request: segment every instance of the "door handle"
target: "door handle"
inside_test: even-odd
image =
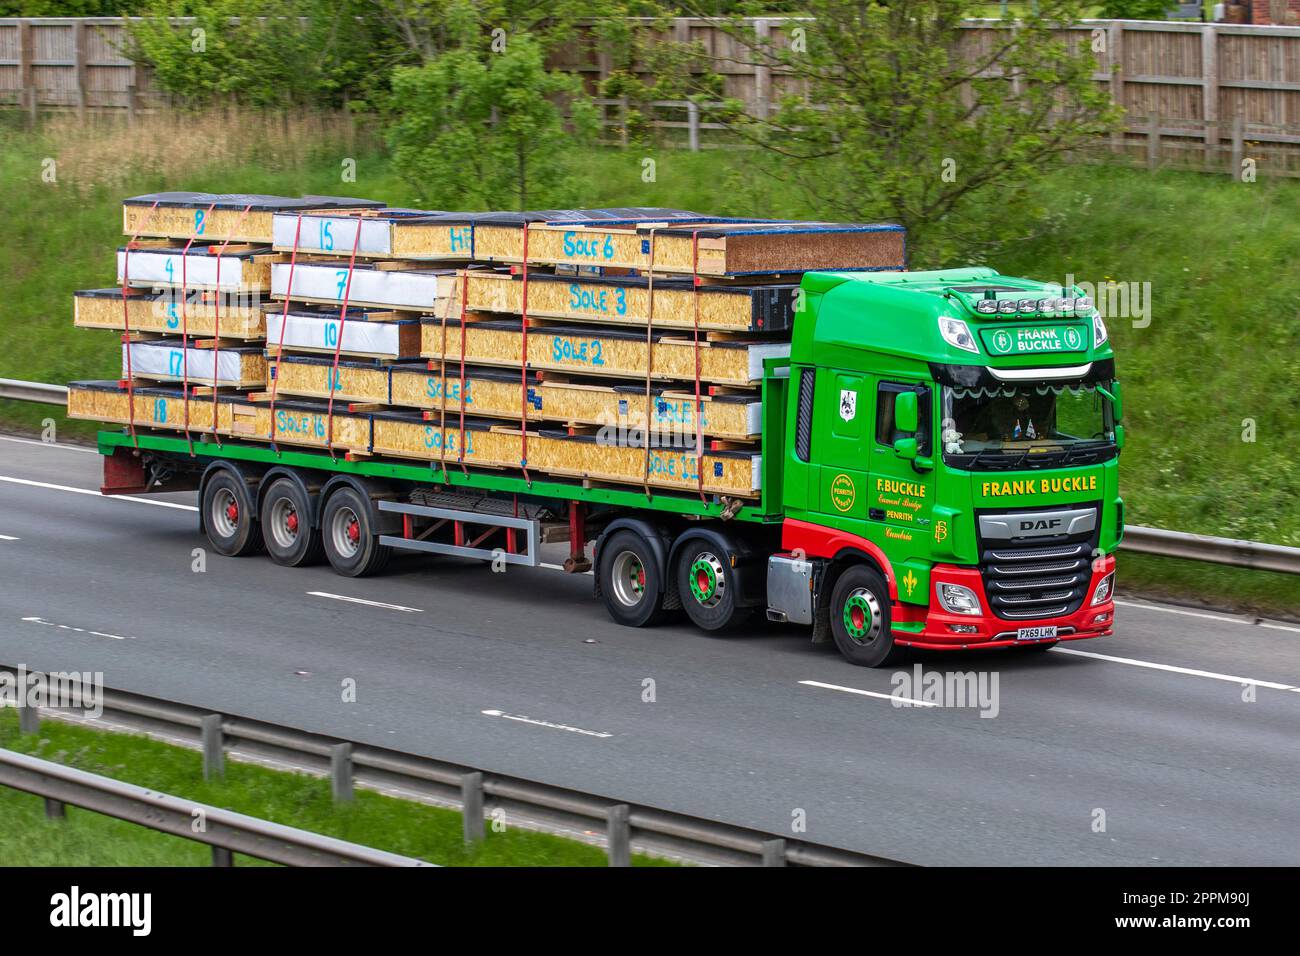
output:
[[[868,508],[868,517],[872,520],[885,520],[885,513],[884,509],[876,508]]]

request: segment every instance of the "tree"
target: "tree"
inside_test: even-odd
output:
[[[569,123],[580,136],[595,133],[595,114],[576,76],[546,69],[542,43],[527,34],[494,39],[483,35],[474,24],[465,24],[455,46],[418,67],[398,67],[392,77],[393,122],[387,136],[398,171],[420,191],[420,202],[439,208],[526,208],[561,199],[567,149],[574,141],[566,129],[564,103],[568,104]]]
[[[763,41],[738,17],[718,22],[741,43],[749,59],[772,68],[790,92],[780,96],[766,119],[746,116],[742,104],[732,101],[723,118],[738,135],[762,147],[783,181],[804,192],[826,219],[890,219],[908,228],[913,250],[931,261],[972,250],[988,238],[1018,226],[1028,186],[1067,153],[1113,127],[1119,112],[1091,77],[1098,67],[1086,32],[1072,45],[1054,25],[1071,20],[1075,0],[1041,0],[1036,14],[976,33],[962,25],[980,6],[972,0],[806,0],[801,5],[809,19],[786,27],[781,43]]]

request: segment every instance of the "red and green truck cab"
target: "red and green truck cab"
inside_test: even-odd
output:
[[[828,629],[841,652],[856,664],[881,665],[899,648],[953,649],[1052,644],[1112,633],[1114,557],[1123,528],[1116,459],[1123,440],[1119,391],[1106,329],[1092,302],[1072,289],[999,275],[987,268],[908,273],[810,273],[804,277],[790,356],[781,475],[782,552],[769,557],[767,581],[769,617]]]

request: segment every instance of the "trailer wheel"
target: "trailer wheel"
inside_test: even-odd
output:
[[[649,626],[660,622],[665,614],[663,603],[663,588],[654,552],[644,538],[632,531],[617,531],[608,541],[602,542],[599,550],[597,571],[602,596],[609,615],[619,625],[634,627]]]
[[[311,502],[296,482],[288,478],[278,478],[264,494],[261,509],[261,527],[267,552],[273,561],[287,567],[297,567],[318,563],[323,558],[323,545],[320,534],[311,521]]]
[[[888,665],[901,656],[901,649],[895,647],[890,626],[890,604],[889,593],[884,581],[876,571],[863,565],[849,567],[838,579],[832,591],[829,609],[832,634],[837,648],[846,659],[857,666],[876,667]]]
[[[201,506],[204,519],[203,525],[209,542],[218,553],[228,556],[247,556],[260,550],[263,545],[261,529],[256,518],[256,509],[246,484],[223,468],[210,478],[203,487]]]
[[[738,587],[735,572],[728,562],[718,555],[716,546],[705,540],[693,540],[684,545],[679,553],[675,574],[682,605],[691,621],[703,630],[717,632],[732,630],[751,616],[753,608],[737,607]]]
[[[320,530],[325,556],[336,573],[350,577],[360,577],[375,574],[386,566],[392,554],[392,547],[381,545],[374,530],[375,524],[371,502],[350,487],[341,487],[328,497],[321,516]]]

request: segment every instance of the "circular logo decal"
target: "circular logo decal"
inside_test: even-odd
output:
[[[1070,350],[1078,350],[1081,345],[1081,336],[1079,330],[1074,327],[1066,327],[1064,334],[1064,339],[1066,347]]]
[[[1013,343],[1010,335],[1005,330],[998,330],[993,337],[993,346],[996,351],[1004,354],[1010,351],[1013,347]]]
[[[856,496],[856,490],[852,479],[846,474],[841,473],[832,480],[830,487],[830,494],[832,503],[836,509],[842,512],[848,512],[854,504]]]

